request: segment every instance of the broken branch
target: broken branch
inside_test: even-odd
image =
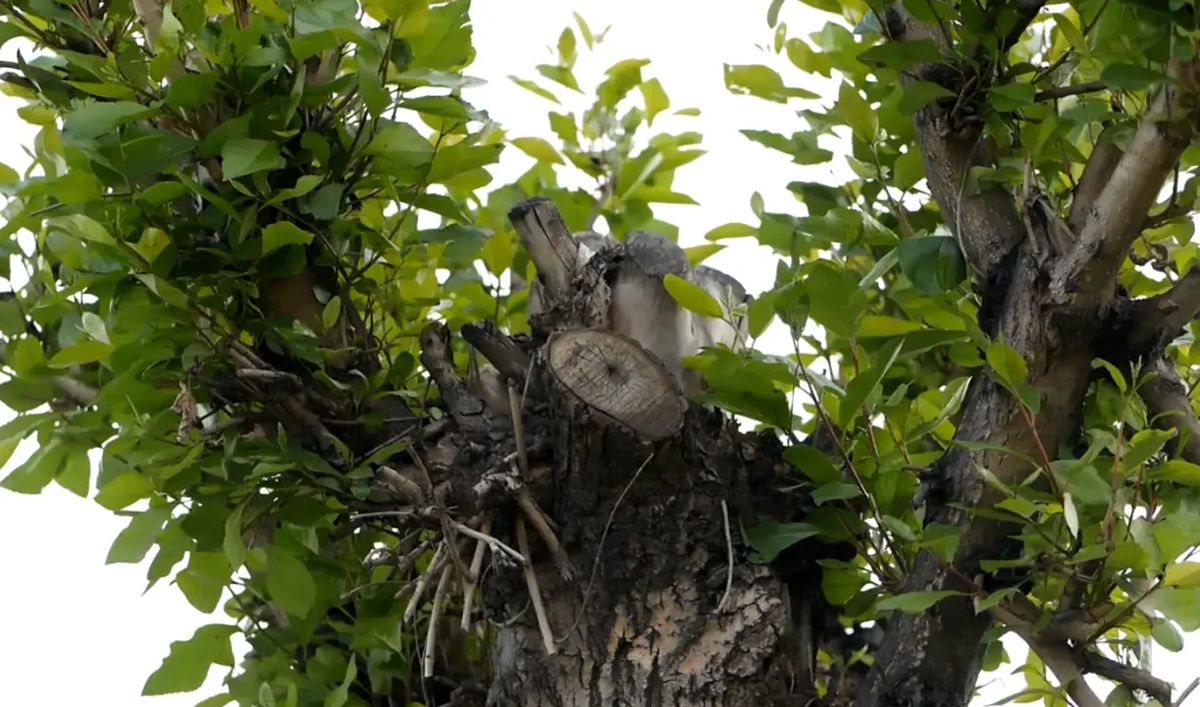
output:
[[[520,203],[511,209],[508,215],[535,266],[537,276],[542,283],[550,302],[557,302],[566,291],[578,264],[579,246],[551,200],[543,198],[535,198]]]

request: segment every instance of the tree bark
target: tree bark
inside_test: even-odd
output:
[[[494,680],[488,704],[539,707],[622,705],[715,707],[752,704],[797,705],[815,696],[810,683],[802,686],[804,651],[793,649],[797,623],[786,583],[768,567],[747,564],[738,526],[744,519],[731,509],[727,530],[722,502],[734,496],[733,480],[750,468],[761,483],[773,477],[778,445],[745,459],[744,450],[761,449],[763,440],[743,438],[727,422],[712,414],[706,421],[693,420],[685,436],[654,449],[619,431],[605,431],[588,422],[561,417],[556,429],[554,511],[561,538],[579,572],[578,582],[565,583],[552,564],[538,563],[538,578],[559,651],[548,657],[531,610],[521,621],[498,628],[493,653]],[[499,615],[517,615],[527,600],[527,592],[505,593],[493,585],[488,607]]]

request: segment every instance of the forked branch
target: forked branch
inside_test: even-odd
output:
[[[1161,88],[1123,155],[1099,195],[1090,206],[1075,248],[1055,268],[1052,278],[1054,290],[1059,293],[1075,292],[1097,304],[1107,303],[1115,294],[1116,276],[1140,230],[1146,216],[1158,197],[1159,191],[1193,136],[1196,113],[1195,101],[1188,100],[1188,96],[1196,92],[1200,60],[1185,62],[1173,59],[1167,67],[1172,81]]]

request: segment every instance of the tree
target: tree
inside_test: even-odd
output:
[[[54,482],[129,518],[107,561],[139,562],[153,549],[149,583],[170,577],[197,609],[226,614],[173,646],[145,693],[196,690],[212,665],[235,666],[229,638],[240,631],[253,648],[208,705],[581,704],[744,704],[967,705],[980,671],[1008,661],[999,637],[1010,631],[1029,644],[1024,700],[1103,705],[1085,674],[1116,683],[1106,704],[1172,703],[1172,688],[1149,671],[1149,645],[1181,650],[1181,632],[1199,628],[1200,426],[1190,401],[1197,373],[1191,345],[1200,302],[1192,268],[1197,60],[1193,5],[1100,0],[893,4],[805,0],[834,17],[806,39],[779,22],[782,0],[769,5],[774,54],[839,84],[833,107],[766,64],[726,66],[728,89],[777,103],[800,102],[807,128],[788,136],[747,128],[746,138],[807,165],[831,161],[830,138],[847,147],[856,178],[842,185],[792,182],[803,217],[754,206],[759,223],[715,226],[707,244],[682,250],[652,204],[691,202],[672,188],[674,172],[703,156],[696,133],[649,133],[671,102],[642,59],[612,65],[586,111],[552,110],[548,138],[510,136],[462,97],[472,56],[468,2],[300,0],[135,3],[6,1],[0,39],[28,38],[47,51],[6,67],[5,91],[29,99],[20,117],[42,127],[28,175],[4,168],[6,252],[26,270],[0,304],[6,371],[0,401],[19,414],[2,432],[4,459],[31,434],[41,447],[0,485],[33,494]],[[699,264],[731,238],[755,238],[780,254],[774,282],[753,297]],[[558,61],[517,82],[544,100],[582,91],[572,72],[580,52],[602,39],[580,18],[557,39]],[[492,189],[488,171],[509,145],[537,161],[516,183]],[[777,320],[792,331],[793,355],[767,355],[748,344]],[[86,453],[104,449],[94,481]],[[582,174],[595,188],[562,187]]]

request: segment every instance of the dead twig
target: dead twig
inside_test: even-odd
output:
[[[557,648],[547,616],[544,603],[541,596],[540,589],[534,568],[531,563],[525,563],[524,568],[525,579],[543,642],[548,655],[553,655],[557,654]],[[524,518],[517,518],[516,530],[518,545],[522,553],[529,557],[529,543]]]
[[[469,570],[469,575],[464,581],[464,597],[462,613],[461,627],[464,632],[468,631],[470,627],[470,619],[473,608],[474,598],[476,587],[482,568],[482,564],[488,544],[482,540],[477,540],[473,557]],[[481,530],[484,535],[490,532],[491,522],[490,518],[485,518],[481,524]]]
[[[438,626],[441,621],[442,610],[446,596],[450,578],[453,574],[455,568],[449,564],[442,572],[435,592],[428,622],[423,661],[423,674],[426,679],[433,677],[435,652]]]

